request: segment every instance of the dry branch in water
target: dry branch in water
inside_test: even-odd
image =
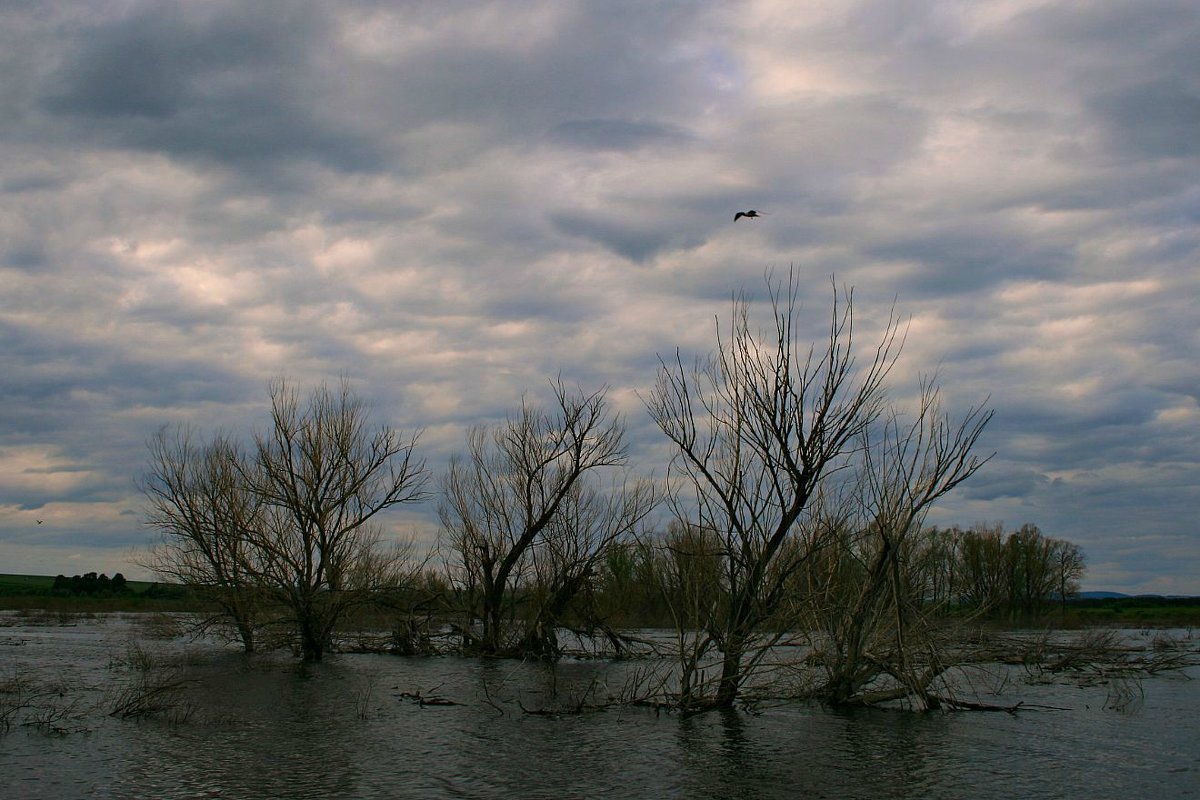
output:
[[[185,721],[192,714],[192,708],[183,695],[188,682],[178,671],[169,670],[164,672],[160,671],[139,673],[132,682],[116,693],[111,705],[110,716],[126,719],[156,716],[169,713],[172,721],[179,722]]]

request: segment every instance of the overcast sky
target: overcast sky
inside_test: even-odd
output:
[[[1200,311],[1200,10],[1194,0],[754,2],[186,2],[3,0],[0,16],[0,573],[139,572],[127,556],[150,539],[135,481],[147,463],[146,439],[165,423],[247,432],[263,423],[269,380],[284,375],[305,386],[346,377],[373,406],[378,423],[424,432],[418,452],[438,474],[470,425],[500,420],[526,397],[542,399],[553,375],[590,390],[605,385],[625,418],[638,467],[663,473],[667,452],[637,396],[653,382],[657,354],[705,354],[736,290],[762,298],[765,271],[796,269],[812,335],[827,321],[832,283],[852,285],[863,339],[883,325],[893,301],[911,325],[893,393],[910,397],[920,374],[938,371],[951,412],[988,398],[997,414],[980,447],[996,458],[936,510],[933,523],[1031,523],[1083,547],[1091,565],[1085,589],[1200,594]],[[433,503],[390,518],[389,524],[432,536],[436,517]],[[734,211],[753,208],[766,216],[733,222]]]

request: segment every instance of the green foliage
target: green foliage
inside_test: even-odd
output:
[[[50,590],[52,594],[63,596],[86,596],[109,597],[132,593],[122,573],[117,573],[111,578],[102,573],[89,572],[83,575],[75,575],[69,578],[64,575],[60,574],[55,577]]]
[[[130,610],[199,610],[198,599],[188,588],[183,586],[126,580],[119,573],[102,581],[99,573],[88,573],[71,577],[0,574],[0,607],[15,609],[75,610],[88,612]]]
[[[49,592],[53,585],[53,577],[44,576],[5,574],[0,576],[0,596],[41,596]]]
[[[925,534],[925,570],[932,600],[960,611],[1025,622],[1037,621],[1052,611],[1065,612],[1065,604],[1079,592],[1079,581],[1087,569],[1083,551],[1073,543],[1044,535],[1036,525],[1026,524],[1016,531],[1005,532],[1001,524],[980,524],[968,529],[932,529]]]
[[[1064,623],[1082,627],[1098,625],[1129,627],[1200,627],[1200,597],[1179,597],[1137,596],[1131,597],[1077,599],[1070,602]]]

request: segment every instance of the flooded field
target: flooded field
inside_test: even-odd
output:
[[[251,658],[220,644],[178,637],[170,619],[159,615],[112,615],[84,618],[8,614],[0,617],[0,678],[8,730],[0,739],[0,768],[7,798],[421,798],[775,798],[1055,798],[1200,797],[1200,680],[1196,666],[1118,686],[1098,680],[1083,686],[1037,681],[1018,668],[994,669],[979,689],[991,702],[1042,706],[1013,713],[965,712],[920,714],[877,710],[834,712],[812,704],[780,703],[749,713],[679,715],[628,706],[581,714],[555,713],[579,698],[619,693],[634,666],[633,662],[568,661],[553,667],[531,663],[459,658],[405,658],[382,655],[337,655],[316,666],[303,666],[281,652]],[[1127,631],[1127,638],[1149,642],[1154,632]],[[1171,635],[1196,647],[1186,630]]]

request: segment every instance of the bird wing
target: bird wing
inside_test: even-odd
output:
[[[734,217],[734,222],[738,221],[741,217],[746,216],[745,212],[737,212]]]

